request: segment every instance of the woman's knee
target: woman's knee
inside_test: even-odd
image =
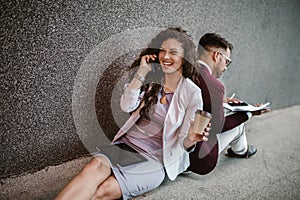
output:
[[[110,173],[111,171],[109,164],[106,158],[102,157],[95,157],[97,158],[93,158],[83,169],[83,173]]]
[[[121,196],[121,191],[116,180],[113,176],[111,176],[99,186],[95,194],[94,199],[103,199],[101,200],[110,199],[119,199]]]

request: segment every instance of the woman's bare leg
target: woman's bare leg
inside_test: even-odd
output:
[[[98,188],[96,192],[92,198],[90,199],[93,200],[98,200],[96,199],[107,200],[117,199],[121,198],[122,194],[121,190],[117,181],[115,177],[116,176],[111,176],[105,180]]]
[[[99,157],[92,159],[75,178],[71,180],[59,194],[56,198],[56,200],[67,200],[71,199],[74,200],[78,199],[79,200],[86,199],[90,199],[95,193],[100,184],[104,182],[110,175],[111,173],[111,169],[109,163],[109,162],[105,157],[101,156],[100,155]]]

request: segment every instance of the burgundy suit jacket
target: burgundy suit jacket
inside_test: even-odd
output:
[[[190,153],[190,165],[188,170],[192,171],[198,174],[206,174],[212,171],[215,167],[217,163],[218,157],[218,143],[216,135],[236,127],[248,120],[248,115],[244,112],[240,112],[224,117],[223,101],[224,97],[224,85],[217,79],[211,75],[208,69],[204,66],[200,64],[200,75],[198,78],[198,83],[195,83],[202,89],[203,106],[203,110],[212,113],[211,128],[207,142],[198,142],[194,151]]]

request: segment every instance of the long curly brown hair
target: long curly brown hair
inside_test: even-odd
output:
[[[142,51],[139,56],[132,64],[129,69],[132,69],[131,80],[139,67],[141,61],[141,57],[145,55],[151,55],[156,54],[157,58],[152,64],[152,72],[148,73],[145,79],[145,84],[141,87],[141,92],[145,91],[142,101],[144,101],[144,106],[140,111],[140,115],[148,118],[150,112],[153,105],[157,103],[158,99],[158,93],[161,87],[161,82],[164,76],[159,63],[158,56],[161,46],[163,42],[169,39],[174,39],[181,43],[184,50],[184,54],[182,66],[182,75],[186,78],[190,78],[191,80],[195,80],[198,74],[198,73],[195,67],[196,65],[196,49],[191,36],[188,35],[186,31],[179,27],[170,27],[165,30],[161,31],[155,38],[153,38],[147,48]]]

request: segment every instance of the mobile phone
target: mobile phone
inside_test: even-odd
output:
[[[151,64],[152,68],[152,73],[155,73],[156,72],[156,68],[155,65],[157,64],[153,63]]]
[[[155,73],[156,73],[157,69],[159,66],[159,61],[157,57],[155,60],[150,60],[149,63],[151,63],[152,71],[150,72]]]
[[[248,104],[244,102],[237,103],[231,102],[227,104],[231,105],[229,106],[247,106]]]

